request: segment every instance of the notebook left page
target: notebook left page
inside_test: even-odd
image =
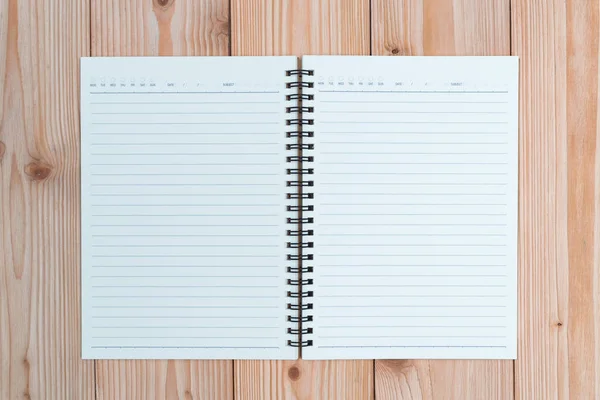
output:
[[[126,58],[82,58],[81,67],[81,207],[82,287],[82,357],[101,359],[296,359],[297,349],[287,346],[286,273],[286,194],[285,107],[286,70],[296,69],[296,57],[134,57]]]

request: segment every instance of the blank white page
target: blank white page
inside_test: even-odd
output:
[[[493,359],[516,358],[517,194],[518,136],[517,132],[518,64],[517,57],[303,57],[303,68],[314,71],[315,191],[314,258],[314,343],[302,353],[306,359],[401,358],[486,358]]]
[[[285,196],[286,191],[285,117],[285,70],[296,68],[296,57],[160,57],[140,58],[82,58],[81,105],[82,127],[81,144],[82,320],[83,358],[226,359],[296,359],[298,350],[286,345],[287,314]]]

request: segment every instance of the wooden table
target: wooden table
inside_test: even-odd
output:
[[[285,399],[596,399],[600,398],[600,239],[599,42],[599,0],[153,0],[0,0],[0,399]],[[407,360],[303,362],[213,361],[82,361],[80,357],[79,144],[79,57],[129,55],[230,55],[334,54],[415,55],[517,55],[521,57],[520,99],[519,348],[517,361],[429,361]]]

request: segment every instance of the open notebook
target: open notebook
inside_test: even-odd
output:
[[[514,57],[401,57],[307,56],[297,57],[83,58],[81,65],[81,112],[82,352],[84,358],[263,359],[516,358],[516,336],[518,96],[518,59]]]

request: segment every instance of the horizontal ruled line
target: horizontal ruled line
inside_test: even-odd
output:
[[[486,316],[478,315],[426,315],[428,316],[420,315],[410,315],[349,315],[345,316],[339,315],[321,315],[320,318],[409,318],[407,317],[414,318],[506,318],[506,315],[491,315]]]
[[[203,278],[210,279],[214,278],[216,279],[229,278],[227,279],[236,278],[279,278],[278,275],[257,275],[237,275],[233,276],[215,275],[95,275],[90,278],[95,279],[103,279],[126,278]],[[213,268],[219,268],[217,267],[213,266]]]
[[[138,214],[128,213],[126,214],[91,214],[92,217],[116,217],[120,216],[135,217],[168,217],[172,216],[183,217],[274,217],[279,215],[277,214],[179,214],[181,213],[173,214],[154,214],[150,213],[146,214]]]
[[[367,100],[321,100],[322,103],[357,103],[380,104],[508,104],[508,101],[385,101],[381,100],[377,101]]]
[[[356,124],[428,124],[426,125],[435,124],[435,125],[442,124],[482,124],[486,125],[491,124],[508,124],[508,121],[319,121],[320,124],[349,124],[347,123]]]
[[[241,288],[277,288],[277,285],[262,285],[258,286],[254,285],[248,286],[250,285],[92,285],[91,288],[234,288],[232,289]]]
[[[368,132],[364,131],[321,131],[321,134],[336,135],[346,135],[350,134],[365,135],[429,135],[504,135],[509,133],[505,131],[499,132],[450,132],[446,131],[442,132],[420,131],[416,132],[398,131],[389,132],[391,131],[373,131],[369,130]]]
[[[370,325],[366,326],[356,325],[325,325],[320,328],[339,329],[345,329],[368,328],[368,329],[375,328],[481,328],[500,329],[507,327],[503,325],[465,325]]]
[[[91,156],[101,155],[124,156],[143,156],[147,155],[180,156],[197,155],[201,155],[210,156],[208,155],[217,156],[250,156],[279,155],[279,153],[224,153],[181,153],[176,153],[90,153]],[[140,165],[138,164],[130,164],[133,165]]]
[[[444,277],[448,278],[460,277],[497,278],[507,277],[509,275],[503,274],[490,275],[488,274],[387,274],[383,275],[369,274],[321,274],[320,277],[339,278],[354,277],[375,278],[398,277],[421,278],[435,278]]]
[[[92,265],[92,268],[281,268],[277,265],[263,265],[257,266],[235,265],[236,266],[228,265]]]
[[[276,176],[280,174],[274,173],[91,173],[90,176]]]
[[[346,346],[337,345],[333,346],[316,346],[319,348],[506,348],[506,346],[430,346],[426,345],[418,346],[398,346],[390,345],[384,346],[386,345],[360,346]]]
[[[376,335],[344,336],[331,335],[329,336],[318,336],[318,338],[329,339],[344,339],[359,338],[363,339],[368,338],[432,338],[430,339],[437,338],[441,339],[462,338],[506,338],[506,335],[427,335],[414,336],[406,335],[392,335],[394,336]]]
[[[232,115],[253,114],[251,115],[260,114],[280,114],[276,111],[265,111],[243,112],[227,112],[92,112],[91,115]]]
[[[390,175],[394,176],[411,175],[442,175],[459,176],[466,175],[470,176],[475,175],[473,176],[502,175],[508,175],[508,172],[321,172],[321,175],[350,175],[354,176],[359,175]]]
[[[398,141],[390,142],[373,141],[369,142],[365,141],[361,142],[353,141],[354,142],[325,141],[321,141],[320,144],[352,145],[363,144],[371,145],[375,144],[380,145],[404,145],[402,146],[411,145],[457,145],[461,146],[466,145],[494,145],[507,144],[509,143],[504,141],[496,142],[414,142],[410,141],[406,142],[396,142]],[[481,154],[478,151],[477,154]]]
[[[238,319],[278,319],[278,317],[248,316],[234,316],[236,317],[228,316],[193,316],[185,315],[181,316],[165,315],[141,316],[137,315],[127,315],[125,316],[92,316],[93,319],[151,319],[155,318],[170,319],[229,319],[233,318]],[[124,326],[122,328],[132,328],[130,327]],[[119,328],[121,327],[113,327],[115,328]],[[164,328],[170,328],[169,326]]]
[[[108,197],[126,197],[135,196],[154,197],[158,196],[165,197],[178,197],[183,196],[192,197],[199,197],[201,194],[177,193],[134,193],[130,194],[112,193],[94,193],[90,196],[95,197],[101,196]],[[217,197],[224,197],[222,196],[232,197],[259,196],[261,197],[266,196],[280,196],[282,195],[279,193],[221,193],[217,194],[213,193],[202,193],[201,196],[204,197],[210,196]],[[222,204],[218,206],[244,206],[244,204]],[[154,206],[151,204],[146,204],[149,206]]]
[[[95,295],[91,298],[186,298],[184,299],[193,298],[220,299],[224,298],[231,299],[275,299],[281,296],[263,296],[265,295],[257,296],[221,296],[217,295],[209,296],[183,295],[151,295],[147,296],[139,295]]]
[[[509,91],[439,91],[431,90],[427,91],[421,90],[418,91],[414,90],[378,90],[374,91],[364,90],[320,90],[319,88],[319,92],[326,93],[371,93],[375,94],[396,93],[429,93],[436,94],[440,93],[459,94],[505,94]]]
[[[418,243],[401,243],[379,244],[370,244],[372,243],[365,244],[351,243],[353,244],[344,243],[339,244],[322,244],[321,247],[345,247],[349,246],[354,247],[506,247],[506,244],[470,244],[468,243],[450,244]]]
[[[401,253],[399,254],[319,254],[318,257],[344,257],[348,256],[355,257],[417,257],[505,257],[509,254],[439,254],[435,253],[425,254],[412,253],[412,254]],[[128,257],[126,256],[119,256],[122,257]],[[137,257],[136,255],[131,257]],[[268,257],[267,255],[262,257]]]
[[[400,223],[402,224],[396,223],[350,223],[346,224],[342,223],[331,223],[327,224],[321,224],[321,226],[490,226],[488,227],[495,226],[507,226],[504,224],[466,224],[462,223],[442,224],[428,224],[422,223],[412,224]]]
[[[125,255],[98,255],[92,254],[91,257],[94,258],[138,258],[142,257],[161,258],[192,258],[203,257],[217,258],[221,257],[226,258],[276,258],[279,256],[263,255],[241,255],[223,254],[209,255],[193,254],[183,255],[179,254],[173,255],[147,254]]]
[[[165,136],[180,135],[242,135],[250,135],[254,136],[267,135],[278,135],[282,132],[272,132],[268,133],[258,132],[254,133],[242,132],[224,132],[220,133],[198,132],[174,132],[170,131],[168,132],[96,132],[90,133],[91,136],[124,135],[138,136],[157,135]]]
[[[278,339],[278,337],[261,337],[239,336],[93,336],[92,339],[244,339],[255,340],[274,339]]]
[[[392,298],[504,298],[508,296],[504,295],[384,295],[380,294],[376,295],[361,295],[353,293],[348,295],[322,295],[319,297],[328,298]]]
[[[506,213],[322,213],[319,215],[326,216],[346,216],[350,217],[361,216],[506,216]],[[371,206],[371,204],[368,205]]]
[[[190,235],[182,234],[92,234],[91,237],[191,237],[222,237],[226,238],[233,237],[278,237],[281,235],[271,234],[188,234]]]
[[[421,196],[502,196],[507,194],[505,193],[432,193],[412,192],[410,193],[320,193],[321,195],[328,196],[412,196],[416,195]]]
[[[237,122],[153,122],[136,121],[132,122],[91,122],[92,125],[276,125],[281,123],[279,122],[253,122],[249,121]]]
[[[215,102],[173,102],[169,101],[165,102],[137,102],[133,101],[127,102],[92,102],[89,104],[96,105],[113,105],[117,104],[126,105],[141,105],[154,104],[167,105],[172,104],[176,105],[187,104],[249,104],[277,104],[281,102],[275,101],[257,101],[249,100],[247,101],[237,101]]]
[[[152,207],[272,207],[279,206],[279,204],[201,204],[190,203],[186,204],[92,204],[91,207],[141,207],[145,206]],[[200,195],[193,195],[196,196],[205,196],[205,194]],[[144,196],[152,196],[148,195],[144,194]],[[215,215],[214,213],[209,215]],[[276,214],[270,214],[273,215],[278,215]]]
[[[319,308],[331,308],[335,309],[344,308],[505,308],[508,306],[502,305],[320,305]]]
[[[190,94],[268,94],[279,93],[279,91],[239,91],[231,92],[209,91],[192,91],[170,92],[143,91],[130,92],[126,91],[116,91],[112,92],[104,91],[94,91],[88,93],[93,95],[114,94],[149,95],[151,94],[156,95],[167,95],[171,94],[175,95]]]
[[[271,346],[261,346],[263,347],[255,346],[91,346],[92,348],[113,349],[279,349],[279,347]]]
[[[432,234],[392,234],[370,233],[355,233],[357,234],[349,233],[334,233],[336,234],[319,233],[318,236],[331,236],[335,237],[342,236],[355,236],[359,237],[363,236],[365,237],[380,236],[396,236],[401,237],[405,236],[430,237],[439,237],[437,236],[446,237],[455,237],[453,236],[462,237],[469,237],[473,236],[478,237],[482,236],[485,237],[504,237],[508,235],[504,234],[479,234],[481,233],[473,234]]]
[[[154,183],[149,183],[145,184],[139,183],[140,184],[132,183],[125,183],[103,184],[93,183],[89,185],[92,187],[104,187],[125,186],[129,187],[133,186],[137,187],[142,186],[148,186],[152,187],[161,186],[245,186],[243,187],[252,186],[280,186],[280,184],[260,183],[220,183],[216,184],[186,183],[162,183],[158,184]]]
[[[200,226],[209,227],[223,227],[227,226],[232,227],[275,227],[280,225],[274,224],[174,224],[176,225],[170,224],[92,224],[91,227],[202,227]]]
[[[334,165],[507,165],[507,162],[321,162],[321,164]],[[392,154],[398,154],[396,153],[389,153]],[[414,154],[413,152],[408,154]]]
[[[352,154],[367,155],[381,155],[385,154],[396,155],[507,155],[506,152],[446,152],[366,152],[360,151],[356,152],[340,151],[335,152],[331,151],[325,151],[320,154],[337,154],[348,155]]]
[[[337,110],[321,110],[320,112],[324,114],[348,114],[346,113],[355,114],[490,114],[494,115],[503,114],[508,114],[504,111],[359,111],[351,110],[347,111]]]
[[[320,182],[321,185],[386,185],[396,185],[419,186],[505,186],[509,183],[498,183],[476,182],[463,182],[459,183],[439,182],[433,182],[429,183],[421,182],[354,182]]]
[[[479,264],[475,265],[453,264],[431,264],[409,265],[401,265],[379,264],[350,264],[352,265],[345,264],[341,265],[325,264],[321,264],[321,267],[342,267],[346,268],[355,267],[404,267],[411,268],[434,267],[442,267],[446,268],[455,267],[467,267],[471,268],[490,267],[506,267],[502,264]]]
[[[92,306],[92,308],[101,309],[239,309],[271,309],[280,308],[277,306],[262,306],[258,305],[254,306],[242,306],[238,305],[234,306],[160,306],[156,305],[148,306],[125,306],[120,305],[116,306]]]
[[[107,248],[145,248],[174,247],[192,248],[201,247],[206,247],[211,248],[216,247],[220,248],[225,247],[247,247],[268,248],[279,247],[279,245],[273,245],[251,244],[218,244],[204,245],[200,244],[182,245],[168,245],[156,244],[146,245],[120,244],[114,245],[110,244],[106,245],[96,245],[94,244],[90,247]]]
[[[239,163],[93,163],[89,165],[94,166],[257,166],[276,165],[280,165],[280,163],[245,163],[241,162]],[[240,155],[236,153],[235,155]]]
[[[213,142],[205,143],[189,142],[185,143],[177,142],[170,142],[166,143],[92,143],[91,146],[181,146],[179,145],[189,146],[220,145],[228,146],[235,145],[253,146],[272,145],[280,145],[276,142],[258,143],[253,142],[253,143],[246,142],[242,143],[233,143]]]
[[[369,206],[403,206],[407,205],[414,206],[507,206],[507,203],[373,203],[369,202]],[[347,203],[320,203],[320,206],[357,206],[363,204]],[[459,233],[455,235],[460,235]]]
[[[269,326],[265,327],[261,326],[125,326],[120,325],[116,326],[92,326],[93,329],[275,329],[280,327],[273,326]]]
[[[320,285],[320,287],[333,288],[349,288],[353,287],[360,288],[390,287],[458,287],[462,288],[471,287],[481,288],[502,287],[506,287],[506,285],[482,285],[478,284],[474,285],[435,285],[431,284],[427,285],[403,284],[395,284],[375,285],[371,284],[367,285],[356,285],[336,284],[331,285]]]
[[[112,295],[108,296],[92,296],[92,298],[103,299],[277,299],[281,296],[140,296],[136,295],[124,296],[119,296]]]

